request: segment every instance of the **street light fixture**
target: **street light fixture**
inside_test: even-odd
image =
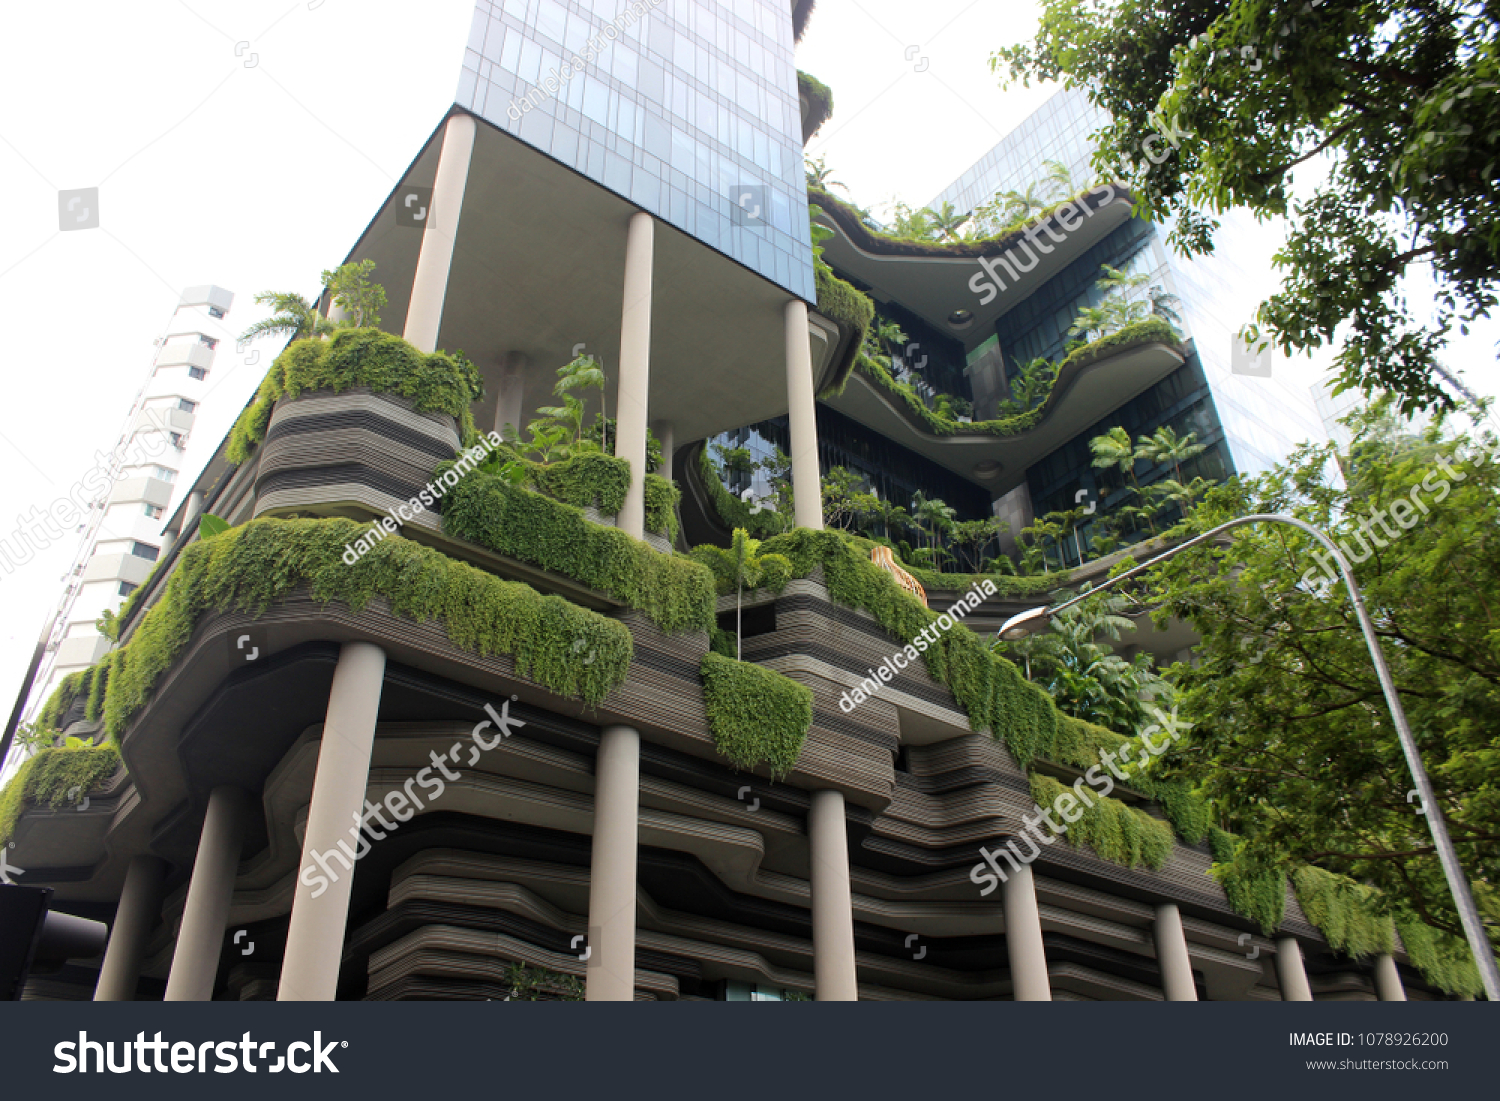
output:
[[[1103,591],[1132,578],[1172,556],[1203,543],[1232,528],[1260,522],[1289,524],[1313,536],[1332,556],[1346,585],[1401,745],[1424,809],[1432,838],[1489,1000],[1500,1003],[1500,972],[1447,828],[1446,823],[1417,747],[1373,625],[1344,554],[1322,530],[1298,518],[1279,514],[1255,514],[1233,519],[1184,542],[1055,607],[1032,608],[1008,619],[997,631],[997,638],[1014,642],[1033,634],[1058,614]]]

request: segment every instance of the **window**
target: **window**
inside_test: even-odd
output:
[[[176,432],[171,432],[170,437],[172,445],[175,449],[182,450],[185,446],[185,439],[182,433]]]
[[[154,519],[162,518],[164,514],[164,509],[160,506],[147,503],[144,506],[144,512],[147,517]]]
[[[198,334],[198,338],[200,343],[205,345],[212,350],[217,348],[218,339],[202,334]]]
[[[189,367],[189,377],[194,380],[202,380],[206,378],[206,369],[199,367]]]
[[[187,413],[193,413],[196,409],[198,403],[184,398],[179,398],[177,406],[178,410]]]
[[[161,466],[154,466],[152,476],[159,480],[169,483],[175,482],[175,471],[169,469]]]
[[[120,581],[118,592],[121,597],[128,597],[138,586],[134,583],[126,581]]]
[[[160,551],[158,547],[139,541],[133,541],[131,545],[131,549],[130,553],[135,556],[143,558],[149,561],[156,561],[159,556]]]
[[[208,312],[210,316],[216,319],[222,319],[225,315],[224,310],[214,306],[208,306]]]

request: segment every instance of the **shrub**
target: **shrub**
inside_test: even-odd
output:
[[[812,720],[812,694],[808,688],[771,669],[710,651],[704,658],[700,668],[709,725],[717,749],[738,769],[751,769],[763,763],[769,766],[773,778],[784,777],[795,765]]]

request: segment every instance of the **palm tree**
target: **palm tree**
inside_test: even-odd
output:
[[[1137,441],[1137,455],[1154,465],[1169,463],[1173,465],[1176,482],[1180,484],[1182,480],[1181,464],[1206,450],[1206,445],[1196,443],[1197,435],[1193,431],[1179,438],[1170,426],[1160,426],[1151,437],[1140,436]]]
[[[807,186],[829,193],[831,188],[836,187],[847,190],[847,185],[831,178],[832,169],[826,164],[826,158],[821,157],[815,158],[804,158]]]
[[[958,213],[950,201],[946,201],[936,210],[930,212],[933,230],[945,240],[956,241],[961,237],[960,231],[970,216],[969,212]]]
[[[1131,487],[1139,492],[1134,473],[1137,452],[1130,439],[1129,433],[1121,426],[1115,426],[1104,435],[1091,439],[1088,444],[1093,455],[1091,465],[1096,469],[1118,468],[1127,479]]]
[[[596,388],[600,391],[601,411],[601,430],[605,431],[603,423],[606,416],[606,377],[598,358],[588,354],[581,354],[568,364],[558,369],[559,379],[554,388],[554,394],[563,398],[566,404],[573,390]],[[582,439],[581,413],[582,403],[580,402],[579,414],[580,422],[576,427],[575,441]],[[606,434],[601,440],[602,450],[608,455],[609,447]]]
[[[238,339],[243,343],[263,337],[285,336],[292,340],[331,335],[338,327],[321,314],[316,304],[295,293],[287,292],[264,292],[255,296],[255,304],[272,307],[272,315],[249,326]]]
[[[1045,160],[1044,165],[1044,173],[1042,181],[1051,197],[1060,198],[1070,195],[1077,189],[1073,182],[1071,173],[1067,166],[1056,160]]]

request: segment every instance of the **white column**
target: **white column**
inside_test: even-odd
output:
[[[1406,1001],[1407,997],[1393,956],[1387,953],[1377,957],[1375,964],[1375,982],[1378,999],[1382,1001]]]
[[[197,519],[202,510],[204,499],[203,491],[194,490],[189,493],[183,512],[180,537],[185,541],[191,539],[196,529]]]
[[[662,462],[656,473],[660,476],[670,481],[673,477],[673,453],[675,445],[673,422],[665,420],[657,420],[652,423],[651,427],[660,445],[662,454]]]
[[[332,1001],[336,995],[354,868],[338,844],[342,841],[351,856],[359,854],[370,763],[386,660],[383,649],[366,642],[345,642],[335,670],[321,742],[278,991],[278,1000]]]
[[[425,353],[435,351],[476,131],[474,119],[466,114],[453,114],[445,126],[433,190],[432,206],[422,238],[403,335],[406,340]]]
[[[627,232],[622,313],[619,373],[616,400],[617,436],[614,454],[629,461],[631,475],[626,497],[617,520],[617,527],[638,540],[644,536],[644,477],[646,466],[646,434],[649,400],[649,364],[653,286],[654,220],[649,214],[638,212],[631,217]]]
[[[1197,995],[1187,945],[1178,907],[1173,903],[1157,905],[1154,929],[1157,958],[1161,970],[1163,993],[1168,1001],[1197,1001]]]
[[[586,1001],[633,1001],[635,992],[634,963],[636,922],[640,735],[637,730],[624,724],[604,727],[597,752],[589,900],[586,984]]]
[[[1025,865],[1010,874],[1004,884],[1005,931],[1011,975],[1014,1001],[1048,1001],[1052,1000],[1033,874],[1030,865]]]
[[[249,797],[240,789],[222,785],[211,792],[165,994],[165,1001],[211,1001],[243,843],[244,829],[250,806]]]
[[[821,481],[815,411],[816,405],[806,303],[794,298],[785,306],[785,355],[789,411],[790,458],[794,498],[794,519],[796,527],[822,530]]]
[[[129,864],[110,934],[94,997],[94,1001],[133,1001],[148,940],[160,915],[165,864],[157,857],[148,854],[135,856]]]
[[[1284,1001],[1313,1001],[1312,995],[1306,974],[1300,947],[1295,938],[1289,937],[1276,938],[1276,967]]]
[[[808,823],[810,853],[815,992],[818,1001],[857,1001],[858,997],[845,802],[843,794],[835,789],[812,792]]]
[[[495,414],[493,428],[509,441],[512,437],[505,434],[505,425],[510,424],[518,434],[524,431],[527,415],[523,405],[526,373],[531,361],[523,352],[509,351],[503,356],[497,379]]]

